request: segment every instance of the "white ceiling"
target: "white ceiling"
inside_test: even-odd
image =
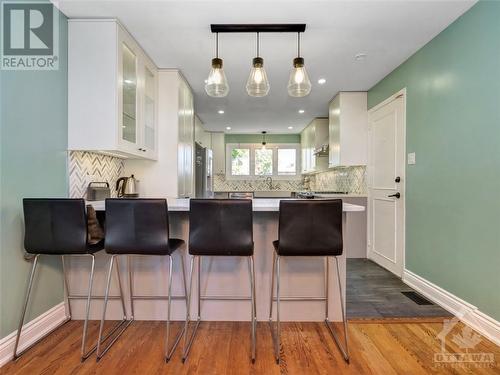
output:
[[[272,133],[297,133],[314,117],[327,116],[329,100],[339,91],[364,91],[370,88],[445,28],[473,5],[476,1],[374,1],[234,1],[88,1],[60,0],[58,6],[69,17],[112,17],[120,20],[160,68],[179,68],[190,83],[195,95],[195,110],[208,130],[223,130],[230,125],[232,133],[258,132],[266,130]],[[253,98],[246,95],[245,86],[255,49],[255,34],[220,34],[220,51],[231,91],[226,98],[210,98],[205,94],[204,85],[214,52],[214,38],[209,29],[210,23],[307,23],[307,28],[302,37],[302,52],[313,87],[311,94],[304,98],[292,98],[287,95],[286,87],[292,60],[296,54],[296,34],[261,34],[261,50],[271,87],[269,95],[263,98]],[[367,53],[366,61],[356,61],[353,57],[359,53]],[[327,83],[321,86],[316,83],[320,77],[327,78]],[[298,109],[305,109],[305,114],[299,114]],[[226,112],[222,115],[217,112],[221,109]]]

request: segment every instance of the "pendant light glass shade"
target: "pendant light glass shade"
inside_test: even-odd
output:
[[[246,86],[246,90],[249,96],[258,97],[262,97],[267,95],[269,91],[270,87],[266,72],[263,65],[263,58],[257,57],[253,59],[252,67]]]
[[[205,85],[205,90],[207,94],[212,97],[224,97],[228,95],[229,91],[229,87],[226,76],[223,69],[223,60],[219,58],[218,54],[219,50],[218,45],[218,33],[216,33],[216,57],[212,59],[212,67]]]
[[[293,68],[291,72],[287,88],[289,95],[293,97],[302,97],[306,96],[310,93],[312,86],[306,70],[304,63],[304,59],[300,55],[300,33],[298,33],[297,46],[297,57],[293,61]]]
[[[264,62],[263,58],[259,57],[259,51],[260,43],[259,32],[257,32],[257,43],[256,45],[257,49],[257,53],[256,57],[252,60],[252,67],[247,82],[246,87],[247,95],[255,97],[262,97],[267,95],[269,91],[270,87],[266,72],[264,68]]]
[[[228,96],[229,88],[226,76],[223,69],[223,60],[215,57],[212,61],[212,69],[210,70],[206,85],[205,86],[205,90],[208,95],[212,97],[223,97]]]
[[[295,58],[294,61],[287,88],[288,90],[288,94],[293,97],[302,97],[306,96],[310,93],[312,85],[310,81],[306,70],[304,64],[304,58]]]

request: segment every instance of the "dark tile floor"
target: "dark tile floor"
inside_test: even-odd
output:
[[[400,292],[407,291],[412,291],[412,289],[401,281],[398,277],[371,261],[366,259],[347,259],[347,318],[391,318],[402,317],[406,318],[411,317],[442,317],[451,316],[451,314],[437,305],[419,305]]]

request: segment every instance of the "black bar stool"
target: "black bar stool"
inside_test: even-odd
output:
[[[201,300],[251,300],[252,342],[252,362],[255,362],[256,340],[256,311],[255,288],[255,273],[253,255],[254,250],[253,233],[252,200],[224,199],[190,199],[189,228],[189,252],[192,256],[190,266],[190,283],[188,303],[184,333],[184,344],[183,363],[186,360],[195,337],[199,325],[201,321]],[[247,257],[250,277],[251,297],[229,296],[201,296],[201,256],[234,256]],[[190,307],[194,265],[197,258],[198,274],[197,278],[198,286],[197,322],[193,332],[187,342],[188,327],[190,320]]]
[[[103,240],[94,245],[88,244],[87,221],[84,199],[46,199],[24,198],[23,202],[25,229],[24,246],[27,253],[34,256],[25,299],[17,333],[14,349],[14,359],[18,358],[25,352],[42,339],[34,343],[20,352],[17,351],[26,311],[28,305],[35,273],[40,256],[60,256],[62,260],[64,279],[64,290],[68,315],[66,320],[60,324],[57,328],[71,320],[71,313],[70,298],[86,298],[86,312],[82,334],[81,357],[82,361],[89,357],[96,348],[96,345],[86,352],[86,340],[90,305],[95,263],[94,253],[103,249]],[[70,296],[64,261],[64,257],[89,257],[91,261],[88,286],[87,296]]]
[[[183,255],[179,253],[183,278],[184,296],[172,296],[172,285],[173,265],[172,254],[186,244],[182,239],[169,238],[169,226],[167,200],[163,199],[121,199],[106,199],[105,205],[106,215],[106,252],[111,255],[110,263],[108,272],[103,311],[100,327],[97,348],[97,361],[104,355],[134,319],[134,300],[142,299],[146,300],[159,299],[168,300],[168,308],[166,326],[165,353],[165,360],[168,362],[180,341],[184,328],[179,332],[171,349],[169,347],[171,304],[171,299],[184,299],[187,303],[186,282]],[[115,258],[126,254],[128,263],[131,317],[127,320],[125,305],[122,300],[122,306],[124,317],[122,321],[118,326],[126,322],[121,330],[105,348],[101,350],[102,338],[111,279]],[[168,289],[168,295],[159,296],[155,295],[141,296],[133,294],[133,277],[131,260],[132,256],[167,256],[169,260]],[[121,286],[119,268],[119,264],[117,260],[116,265],[120,290]]]
[[[342,200],[337,199],[333,200],[280,200],[279,225],[279,239],[273,242],[274,249],[273,256],[273,263],[271,283],[269,320],[274,346],[276,361],[279,365],[280,358],[279,354],[281,342],[280,321],[279,315],[280,309],[280,300],[287,300],[292,301],[298,299],[293,297],[280,297],[280,258],[297,256],[304,257],[325,257],[325,298],[300,298],[300,300],[322,300],[326,301],[325,322],[345,360],[349,363],[349,358],[347,334],[347,323],[345,316],[341,282],[337,257],[342,255],[343,251],[342,222]],[[328,257],[333,257],[336,263],[341,309],[344,329],[345,347],[343,347],[331,326],[328,309],[328,296],[329,268]],[[272,325],[272,319],[273,303],[276,299],[277,306],[277,323],[276,336]],[[277,276],[276,287],[277,298],[274,298],[274,283],[275,267]]]

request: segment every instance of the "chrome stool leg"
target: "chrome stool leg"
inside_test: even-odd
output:
[[[88,328],[88,322],[89,318],[90,308],[92,293],[93,280],[95,268],[95,254],[88,254],[91,258],[91,268],[89,276],[88,292],[87,296],[86,307],[86,313],[84,323],[82,336],[81,355],[81,362],[88,358],[96,349],[98,345],[94,345],[87,353],[85,350],[86,344],[86,340]],[[70,305],[70,301],[68,299],[68,305]],[[68,293],[69,295],[69,289],[67,289]]]
[[[190,321],[191,301],[192,293],[193,279],[195,256],[192,256],[190,264],[190,277],[188,297],[186,319],[184,333],[184,347],[182,360],[183,364],[186,360],[195,335],[197,329],[200,322],[199,316],[195,327],[193,332],[188,341],[188,330]]]
[[[250,277],[251,299],[251,328],[252,350],[251,355],[252,363],[255,363],[256,353],[256,328],[257,322],[256,309],[255,275],[254,259],[253,256],[248,257],[249,273]]]
[[[70,320],[70,317],[65,319],[65,320],[48,333],[25,348],[19,352],[18,351],[19,344],[27,308],[28,306],[35,274],[38,263],[38,259],[41,254],[36,254],[33,259],[33,263],[30,274],[27,288],[26,295],[22,310],[18,328],[15,341],[13,359],[16,360],[23,354],[34,346],[48,335],[53,332],[57,329],[62,326]]]
[[[168,362],[175,351],[185,330],[185,324],[174,340],[173,346],[169,350],[169,340],[170,330],[171,310],[172,289],[173,269],[173,261],[172,256],[169,255],[169,261],[168,300],[168,307],[166,328],[167,332],[166,334],[165,351],[165,361]],[[183,275],[184,299],[187,300],[186,281],[185,277],[184,262],[183,256],[184,255],[180,254],[182,273]]]
[[[269,322],[274,348],[276,364],[280,363],[281,332],[280,321],[280,255],[276,256],[276,254],[273,250],[273,263],[271,287],[270,311],[269,318]],[[272,314],[274,298],[274,283],[275,267],[276,269],[276,290],[277,298],[276,296],[277,310],[276,318],[277,323],[276,334],[275,334],[272,322]]]
[[[344,340],[345,344],[342,346],[339,339],[335,333],[333,329],[329,320],[328,309],[328,305],[329,301],[328,296],[328,287],[326,287],[326,306],[327,304],[326,313],[326,317],[325,322],[337,346],[341,352],[346,362],[349,363],[350,361],[349,357],[348,338],[348,324],[345,315],[343,296],[342,292],[342,288],[339,271],[338,259],[335,255],[336,268],[337,272],[337,280],[339,287],[340,302],[341,308],[343,325],[344,333]],[[328,285],[328,277],[329,273],[328,256],[326,259],[326,285]]]
[[[109,294],[112,272],[115,259],[116,255],[112,255],[110,260],[110,264],[108,272],[104,301],[103,311],[100,325],[97,346],[96,361],[99,361],[111,347],[131,323],[132,323],[133,319],[128,320],[127,318],[124,299],[123,292],[120,275],[118,261],[116,266],[117,272],[120,296],[123,314],[123,319],[108,334],[103,338],[103,331],[108,300],[109,300]],[[119,329],[121,326],[122,328],[118,333],[105,348],[101,352],[101,346],[103,343],[103,341],[110,337],[113,333]]]
[[[256,316],[255,280],[255,274],[253,257],[249,255],[249,268],[251,287],[252,292],[250,297],[242,296],[222,296],[218,295],[214,296],[205,295],[201,296],[201,256],[196,255],[191,258],[189,294],[184,333],[184,348],[182,361],[184,363],[187,359],[191,347],[193,343],[198,328],[201,322],[201,300],[217,300],[221,301],[234,300],[242,301],[245,300],[251,302],[252,328],[252,362],[255,362],[256,325],[257,321]],[[197,312],[197,319],[196,324],[192,333],[188,338],[188,329],[190,321],[190,315],[194,268],[195,257],[197,258],[198,268],[198,284],[197,297],[198,301]]]

